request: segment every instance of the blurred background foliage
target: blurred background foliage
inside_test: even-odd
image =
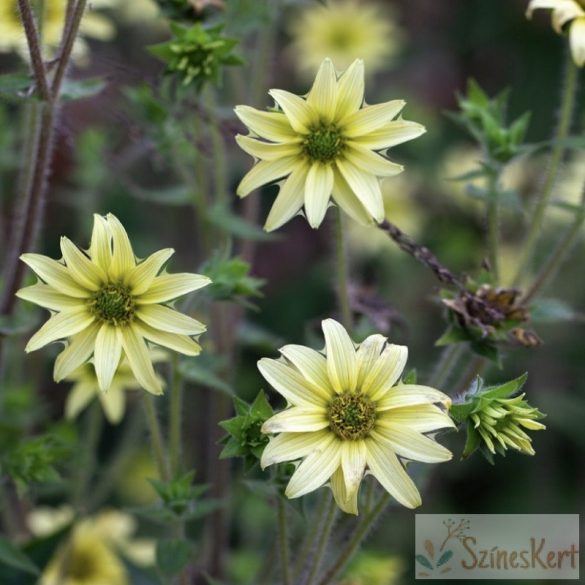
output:
[[[199,481],[208,481],[209,451],[202,447],[216,432],[206,414],[207,391],[234,393],[251,403],[263,385],[255,364],[259,357],[274,355],[282,342],[320,346],[319,321],[336,313],[330,254],[330,224],[316,232],[298,218],[271,237],[241,218],[264,220],[276,192],[275,186],[236,202],[235,186],[252,163],[236,146],[232,135],[244,131],[232,112],[233,105],[270,106],[267,90],[274,86],[304,95],[308,83],[290,47],[290,21],[312,1],[225,0],[225,11],[202,1],[203,12],[189,18],[225,24],[224,34],[241,42],[235,51],[247,64],[224,71],[219,89],[204,88],[199,92],[177,87],[163,75],[164,64],[145,47],[168,41],[169,29],[155,7],[144,1],[112,3],[102,11],[113,25],[108,40],[87,38],[88,57],[74,69],[74,79],[103,79],[100,93],[64,106],[51,178],[47,216],[39,252],[58,258],[58,237],[64,233],[81,245],[87,244],[93,213],[116,213],[130,233],[139,257],[168,245],[178,250],[171,269],[213,274],[217,287],[209,293],[223,311],[241,296],[246,316],[239,320],[235,361],[225,364],[217,354],[205,354],[186,365],[186,451]],[[477,274],[486,255],[483,207],[464,182],[451,180],[475,168],[481,153],[449,116],[472,76],[491,97],[510,86],[509,121],[531,111],[528,142],[548,141],[555,121],[564,49],[563,39],[551,31],[546,15],[526,21],[526,1],[453,0],[384,1],[400,44],[367,84],[367,102],[407,99],[406,118],[423,123],[429,131],[421,139],[392,150],[393,160],[406,164],[406,173],[384,185],[389,220],[430,249],[456,273]],[[533,436],[535,457],[509,453],[492,467],[478,455],[459,463],[464,441],[463,432],[446,439],[456,458],[433,473],[422,498],[424,513],[583,513],[585,478],[585,351],[585,274],[582,269],[583,240],[543,296],[560,300],[533,325],[545,344],[533,349],[507,347],[502,370],[493,367],[484,375],[492,384],[529,373],[527,388],[533,404],[546,413],[547,431]],[[437,298],[439,287],[432,274],[380,234],[350,226],[352,294],[374,308],[359,319],[358,333],[375,329],[410,347],[410,362],[423,384],[442,350],[433,345],[445,328],[444,311]],[[0,399],[0,437],[26,451],[28,442],[41,440],[52,446],[44,454],[59,461],[56,476],[50,461],[31,460],[27,468],[17,470],[32,487],[32,502],[57,506],[69,488],[63,484],[72,460],[68,455],[91,413],[76,422],[60,422],[69,385],[51,383],[49,350],[25,356],[20,343],[11,344],[6,381]],[[273,514],[270,496],[258,489],[258,469],[243,476],[240,462],[234,463],[226,583],[260,585],[272,562]],[[124,458],[95,501],[131,510],[154,504],[157,494],[145,477],[156,478],[132,395],[125,421],[102,435],[97,456],[99,466],[114,457],[124,436]],[[414,581],[414,518],[411,510],[392,506],[342,582],[346,585],[408,584]],[[0,145],[0,248],[6,249],[17,183],[24,118],[22,103],[6,86],[0,89]],[[504,186],[516,195],[503,211],[502,271],[504,283],[510,283],[524,222],[524,205],[540,182],[543,154],[516,160],[504,173]],[[570,150],[555,197],[573,203],[585,176],[584,150]],[[561,208],[551,210],[537,255],[541,259],[572,216]],[[194,222],[191,203],[198,207],[205,189],[215,193],[213,208],[206,209],[204,223]],[[13,53],[0,54],[0,72],[22,72],[22,61]],[[41,567],[56,543],[32,543],[28,550]],[[38,312],[21,307],[17,324],[25,333],[38,318]],[[140,527],[144,535],[156,535],[156,523],[143,514]],[[223,143],[224,161],[214,159],[214,140]],[[240,261],[220,262],[237,254],[251,264],[250,274]],[[210,248],[205,231],[224,233]],[[149,583],[148,572],[134,572],[135,583]],[[177,16],[171,2],[160,2],[167,14]],[[193,536],[201,532],[201,521],[188,524]],[[5,573],[1,583],[26,583]],[[578,108],[576,127],[583,127],[583,107]],[[274,406],[280,406],[274,393],[264,388]],[[9,462],[3,462],[3,473],[12,473]],[[295,530],[303,529],[298,515]],[[414,476],[423,472],[413,464]]]

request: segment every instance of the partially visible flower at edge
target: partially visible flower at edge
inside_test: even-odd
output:
[[[552,24],[554,29],[558,34],[562,34],[564,26],[568,24],[569,41],[574,62],[577,66],[582,67],[585,63],[585,6],[581,0],[531,0],[526,13],[527,17],[531,18],[534,10],[541,9],[549,9],[553,10],[552,17]]]
[[[360,223],[367,224],[384,220],[384,206],[378,178],[395,176],[403,171],[403,166],[392,162],[379,152],[412,139],[426,132],[424,126],[417,123],[396,118],[405,105],[404,100],[395,100],[375,105],[364,105],[364,62],[358,59],[338,78],[332,60],[326,59],[321,65],[309,94],[304,98],[283,90],[274,89],[269,91],[279,109],[272,111],[262,111],[246,106],[235,107],[236,114],[252,133],[247,136],[235,136],[239,146],[258,161],[238,185],[237,193],[242,198],[257,188],[285,178],[265,224],[266,231],[275,230],[290,220],[304,207],[306,217],[311,227],[318,228],[324,219],[331,197],[347,214]]]
[[[293,57],[293,63],[306,72],[311,72],[320,65],[323,59],[329,57],[342,69],[347,69],[355,59],[363,59],[367,67],[368,75],[391,65],[402,44],[404,35],[392,17],[389,7],[382,7],[374,3],[355,0],[330,0],[325,4],[315,4],[298,10],[298,14],[292,18],[289,29],[292,37],[292,44],[289,50]]]
[[[20,258],[40,277],[38,283],[18,291],[16,296],[50,310],[53,316],[29,340],[25,351],[35,351],[52,342],[68,339],[67,346],[56,359],[53,376],[58,383],[93,356],[100,390],[108,390],[120,362],[125,356],[134,375],[142,387],[154,394],[162,394],[161,383],[154,370],[146,341],[191,356],[199,355],[201,348],[194,338],[207,330],[202,323],[175,310],[171,304],[177,298],[208,285],[211,280],[204,276],[190,273],[168,274],[162,268],[175,251],[169,248],[161,250],[140,261],[136,258],[127,234],[119,220],[110,213],[105,217],[96,214],[89,250],[82,250],[66,237],[61,238],[62,260],[58,261],[39,254],[25,254]]]
[[[372,474],[397,501],[406,507],[415,508],[422,503],[417,487],[404,469],[403,459],[433,463],[451,460],[452,453],[425,434],[455,426],[445,409],[451,402],[450,398],[441,392],[428,386],[404,384],[399,381],[407,359],[407,347],[387,343],[387,339],[379,334],[370,336],[356,348],[345,329],[333,319],[327,319],[322,323],[326,346],[324,353],[299,345],[288,345],[281,348],[282,359],[277,360],[264,358],[259,361],[258,368],[266,380],[287,400],[289,407],[265,421],[262,431],[273,435],[261,458],[262,468],[281,462],[301,460],[286,488],[285,495],[290,498],[297,498],[315,490],[328,482],[338,506],[347,513],[358,514],[358,491],[366,471]]]

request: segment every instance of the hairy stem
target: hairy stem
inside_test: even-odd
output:
[[[465,344],[461,343],[452,344],[443,349],[442,353],[430,377],[429,384],[433,387],[441,389],[443,387],[447,384],[455,368],[459,362],[465,350]]]
[[[491,272],[497,284],[499,278],[499,262],[498,257],[499,235],[499,205],[498,198],[497,173],[490,177],[488,189],[489,193],[489,199],[487,205],[488,250],[488,258]]]
[[[335,226],[335,255],[337,280],[336,289],[339,309],[340,309],[342,323],[349,333],[352,331],[352,317],[349,296],[347,248],[346,244],[344,227],[345,228],[343,215],[339,207],[336,207]]]
[[[170,478],[162,432],[158,419],[153,398],[145,393],[142,394],[147,423],[150,433],[152,447],[155,459],[161,480],[168,481]]]
[[[179,360],[176,353],[172,355],[171,366],[170,396],[169,407],[169,442],[170,472],[172,477],[175,477],[180,468],[181,454],[182,419],[183,397],[183,387],[181,375],[179,371]]]
[[[292,585],[290,571],[288,524],[285,503],[281,497],[277,497],[278,530],[279,540],[280,562],[283,585]]]
[[[312,585],[318,575],[327,547],[337,514],[337,508],[333,498],[329,496],[329,504],[326,509],[325,514],[312,563],[307,577],[303,582],[304,585]]]

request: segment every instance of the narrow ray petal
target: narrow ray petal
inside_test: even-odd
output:
[[[81,301],[77,298],[65,295],[59,292],[54,288],[48,285],[42,283],[38,283],[19,290],[15,295],[21,299],[28,301],[48,309],[56,311],[61,311],[80,306]]]
[[[59,382],[66,378],[72,372],[90,359],[94,351],[96,337],[100,327],[100,323],[94,322],[90,326],[71,338],[67,346],[58,356],[55,361],[53,377],[56,382]]]
[[[292,127],[297,133],[303,134],[307,134],[312,123],[317,121],[315,115],[312,110],[304,99],[294,94],[283,90],[273,89],[268,92],[271,96],[282,109]]]
[[[65,415],[68,420],[74,419],[96,396],[96,388],[92,383],[86,382],[79,382],[72,387],[67,397],[65,405]]]
[[[32,269],[38,276],[41,280],[61,293],[77,298],[86,298],[90,296],[91,291],[84,288],[74,280],[68,270],[63,264],[45,256],[37,254],[28,253],[23,255],[19,258]]]
[[[303,458],[316,450],[320,449],[333,439],[331,433],[325,429],[321,431],[302,433],[282,433],[272,438],[264,450],[260,462],[262,469],[274,464],[290,461],[294,461]]]
[[[247,136],[237,135],[236,141],[242,150],[254,157],[261,160],[273,161],[284,157],[295,156],[301,153],[302,146],[299,137],[294,141],[283,143],[271,143],[263,141]]]
[[[111,239],[111,233],[106,219],[100,215],[94,213],[94,223],[89,252],[92,261],[96,264],[107,274],[111,263],[112,256]]]
[[[364,64],[361,59],[354,61],[341,77],[338,82],[337,89],[337,107],[336,118],[342,125],[346,117],[358,111],[363,102],[365,86],[364,79]]]
[[[358,365],[358,377],[357,386],[362,389],[366,376],[369,374],[385,347],[387,342],[387,338],[378,334],[373,334],[375,335],[368,336],[360,345],[356,352],[356,356]]]
[[[156,395],[162,394],[162,385],[157,377],[152,364],[147,346],[142,336],[139,335],[135,327],[130,326],[120,328],[122,346],[132,371],[139,383],[148,391]]]
[[[375,401],[381,398],[399,379],[405,367],[408,356],[408,347],[389,343],[371,367],[363,382],[362,390],[369,395],[371,399]]]
[[[307,97],[307,103],[314,111],[318,113],[323,122],[329,123],[334,120],[336,112],[336,103],[337,85],[335,69],[330,59],[325,59],[322,63],[318,71],[312,87]]]
[[[406,102],[402,100],[395,100],[379,104],[369,105],[348,116],[344,120],[343,131],[346,138],[352,138],[365,135],[378,130],[391,120],[396,117],[405,106]]]
[[[372,217],[363,204],[351,188],[338,170],[334,171],[334,182],[332,196],[336,204],[355,221],[363,225],[372,225],[374,222]]]
[[[95,318],[82,306],[64,311],[53,316],[31,337],[25,349],[26,352],[31,352],[39,349],[48,344],[58,340],[73,336],[92,324]]]
[[[328,207],[329,200],[332,192],[334,176],[331,165],[327,165],[319,163],[315,163],[310,167],[305,184],[305,195],[304,199],[306,216],[309,223],[315,229],[319,227],[323,220]]]
[[[305,194],[305,183],[308,171],[308,165],[300,164],[293,170],[289,176],[280,187],[279,193],[272,206],[264,227],[266,231],[272,231],[277,229],[283,225],[296,215],[303,206]]]
[[[121,280],[127,278],[128,274],[136,265],[136,259],[127,233],[120,221],[113,214],[107,214],[108,225],[112,234],[113,250],[109,273],[112,278]]]
[[[174,253],[173,248],[166,248],[152,254],[133,268],[128,276],[127,281],[133,295],[138,296],[148,291],[152,284],[155,278],[159,273],[164,265]]]
[[[313,431],[319,431],[328,427],[329,423],[326,417],[325,409],[310,408],[294,406],[278,413],[270,418],[262,425],[262,433],[291,433],[298,432],[305,433]]]
[[[384,218],[384,207],[382,195],[380,188],[379,181],[375,176],[361,170],[347,160],[338,160],[336,163],[337,167],[349,186],[376,222],[381,222]]]
[[[346,489],[347,494],[351,497],[358,490],[364,475],[366,464],[366,455],[367,451],[365,442],[362,440],[346,441],[342,442],[341,455],[341,462]]]
[[[370,150],[380,150],[389,148],[417,138],[426,132],[426,128],[422,125],[415,122],[403,120],[397,120],[388,123],[377,131],[353,138],[352,142]]]
[[[98,396],[105,414],[110,424],[116,425],[122,420],[125,409],[125,397],[124,390],[116,385],[117,386],[112,386],[105,392],[100,392]]]
[[[279,349],[283,356],[288,360],[301,372],[302,376],[308,380],[318,388],[325,399],[332,396],[333,392],[328,376],[327,366],[327,362],[324,355],[310,348],[300,345],[289,344]]]
[[[292,128],[285,114],[280,112],[266,112],[247,106],[237,106],[234,111],[238,117],[252,132],[261,137],[274,142],[287,142],[298,139],[298,135]]]
[[[334,388],[339,394],[347,391],[351,392],[355,391],[357,379],[357,362],[355,348],[348,334],[341,324],[332,319],[327,319],[322,322],[322,326],[326,343],[327,366],[328,368],[329,378]]]
[[[109,388],[120,361],[122,350],[122,345],[119,333],[117,328],[107,324],[103,324],[100,329],[95,340],[94,361],[95,369],[100,389],[104,391]]]
[[[83,288],[95,291],[106,279],[106,274],[99,266],[95,264],[72,242],[67,237],[62,237],[60,244],[61,249],[67,268],[74,280],[80,284]]]
[[[300,163],[297,157],[285,157],[272,161],[260,161],[244,176],[237,189],[238,196],[244,197],[254,190],[264,185],[266,185],[278,180],[290,174]]]
[[[449,416],[439,407],[432,404],[419,404],[419,405],[397,408],[381,412],[376,422],[377,426],[385,427],[389,424],[394,423],[402,425],[414,431],[426,433],[445,428],[454,428],[455,424]]]
[[[435,463],[447,461],[452,459],[452,453],[447,449],[433,440],[405,426],[398,423],[389,422],[385,425],[377,429],[375,433],[377,438],[387,443],[396,454],[407,459],[429,463]]]
[[[133,323],[133,327],[144,337],[149,341],[155,344],[178,352],[188,356],[196,356],[200,354],[201,350],[201,346],[189,336],[170,333],[153,328],[138,320]]]
[[[330,486],[337,506],[344,512],[350,514],[358,515],[358,488],[351,493],[348,494],[342,468],[340,467],[332,474],[330,481]]]
[[[152,327],[159,330],[184,335],[198,335],[204,332],[206,328],[204,324],[192,318],[166,306],[156,304],[140,305],[136,312],[136,317]]]
[[[151,304],[171,301],[184,295],[209,285],[211,281],[208,277],[196,274],[184,273],[179,273],[175,274],[163,274],[154,278],[148,290],[136,299],[137,304]]]
[[[344,155],[347,160],[361,170],[379,177],[391,177],[402,173],[405,168],[401,165],[393,162],[376,153],[361,146],[356,143],[348,142]]]
[[[400,384],[395,386],[380,398],[376,405],[377,410],[381,411],[408,406],[414,406],[419,404],[438,403],[450,406],[451,400],[448,396],[438,390],[427,386],[419,385],[404,385]]]

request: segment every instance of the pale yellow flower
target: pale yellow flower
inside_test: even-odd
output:
[[[356,58],[364,60],[369,74],[390,66],[402,45],[403,34],[394,20],[388,6],[383,11],[379,4],[355,0],[330,0],[324,4],[316,3],[300,10],[296,18],[291,21],[290,31],[293,43],[290,49],[295,63],[301,70],[311,72],[320,65],[323,60],[328,57],[342,69],[347,69]]]
[[[50,343],[61,340],[69,341],[55,362],[54,379],[60,382],[93,356],[100,390],[108,390],[120,362],[125,356],[134,375],[142,387],[155,394],[163,393],[161,383],[154,370],[146,341],[191,356],[199,355],[201,347],[193,338],[205,331],[205,326],[197,320],[176,311],[169,303],[181,296],[210,284],[208,277],[190,273],[168,274],[163,271],[163,266],[175,251],[171,249],[163,249],[142,260],[136,259],[126,231],[115,216],[109,214],[105,217],[95,215],[91,243],[88,250],[81,250],[67,238],[61,238],[62,259],[57,261],[38,254],[25,254],[20,258],[39,276],[40,282],[18,291],[17,296],[50,310],[54,314],[30,340],[25,348],[27,352],[34,351]]]
[[[95,10],[110,5],[110,0],[92,0],[91,5],[83,16],[80,27],[80,35],[77,39],[74,48],[74,56],[79,60],[85,57],[88,47],[83,37],[93,38],[100,40],[109,40],[114,36],[115,30],[113,24],[105,15],[99,13]],[[28,59],[28,52],[26,39],[19,14],[17,0],[0,0],[0,52],[16,51]],[[44,0],[44,12],[41,20],[42,40],[48,56],[53,56],[60,43],[63,33],[67,4],[67,0]]]
[[[312,88],[305,99],[281,89],[269,91],[279,107],[278,111],[263,112],[247,106],[237,106],[235,112],[252,133],[248,136],[237,135],[236,139],[240,147],[259,161],[240,183],[237,192],[242,198],[261,186],[285,178],[266,222],[265,229],[271,231],[283,225],[303,208],[310,225],[315,229],[322,223],[331,197],[348,214],[357,221],[366,224],[384,219],[384,206],[378,178],[395,176],[403,171],[403,167],[390,161],[380,152],[403,142],[416,138],[425,132],[425,128],[417,123],[396,118],[405,105],[405,101],[397,100],[375,105],[364,105],[364,62],[358,59],[338,78],[331,60],[327,59],[321,65]]]
[[[531,18],[534,10],[541,9],[549,9],[553,10],[552,17],[552,24],[554,29],[557,33],[562,34],[564,26],[568,25],[569,40],[573,59],[576,64],[581,68],[585,63],[585,2],[582,0],[531,0],[527,10],[527,17]]]
[[[126,359],[120,362],[109,387],[106,391],[100,389],[93,361],[84,364],[69,374],[65,380],[75,382],[68,395],[65,406],[66,418],[73,419],[96,398],[99,400],[106,417],[111,424],[117,424],[122,420],[125,410],[125,393],[129,390],[139,389],[140,385],[133,373]],[[167,355],[161,351],[151,350],[150,355],[153,364],[167,359]],[[157,375],[161,387],[164,387],[164,380]]]
[[[280,350],[283,357],[278,360],[264,358],[258,362],[259,370],[267,381],[287,400],[289,407],[265,421],[262,431],[273,435],[261,458],[261,468],[281,462],[302,460],[290,480],[285,493],[290,499],[303,496],[328,482],[339,507],[346,512],[358,514],[358,491],[365,472],[372,474],[397,501],[406,507],[413,508],[421,504],[420,494],[404,468],[403,459],[433,463],[451,460],[452,453],[425,434],[455,426],[442,406],[449,406],[451,402],[448,396],[432,387],[400,383],[400,377],[406,363],[408,351],[406,347],[387,343],[387,339],[380,335],[372,335],[356,348],[344,328],[334,320],[329,319],[322,322],[326,345],[323,353],[298,345],[287,345]]]

